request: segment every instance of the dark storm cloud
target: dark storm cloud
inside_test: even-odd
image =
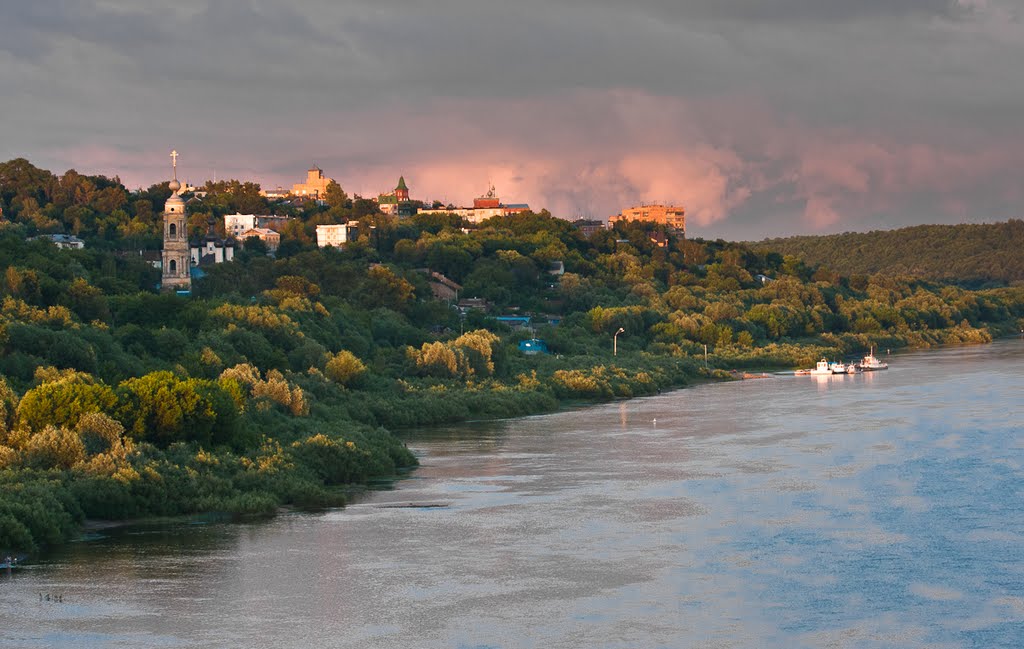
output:
[[[495,178],[536,205],[606,217],[627,202],[653,199],[686,201],[696,224],[747,231],[756,222],[767,227],[857,229],[856,225],[964,213],[974,206],[999,217],[1012,207],[1024,131],[1018,119],[1024,103],[1024,32],[1014,0],[519,0],[353,1],[191,0],[145,3],[129,0],[0,1],[0,158],[26,155],[58,170],[72,166],[121,176],[143,186],[164,176],[166,149],[177,147],[194,173],[247,175],[271,184],[291,182],[313,159],[362,192],[385,189],[400,169],[418,176],[422,192],[466,200]]]
[[[0,3],[3,9],[0,24],[0,48],[18,58],[37,60],[52,50],[55,43],[62,39],[81,39],[108,44],[119,49],[133,51],[167,39],[155,15],[149,12],[130,12],[113,11],[95,3],[78,0],[49,0],[45,2],[6,0]]]
[[[950,0],[705,0],[687,0],[680,2],[669,0],[638,0],[630,5],[632,9],[681,20],[710,20],[746,23],[771,22],[826,22],[831,23],[854,20],[900,18],[909,16],[955,18],[964,15],[965,11],[960,5]],[[614,6],[618,3],[599,3]]]

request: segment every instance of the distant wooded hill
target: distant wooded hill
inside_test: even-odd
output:
[[[765,240],[749,244],[755,249],[800,257],[809,265],[826,267],[844,276],[876,274],[907,275],[977,287],[988,284],[1007,284],[1024,280],[1024,221],[1016,220],[991,224],[923,225],[888,231],[877,231],[820,236],[801,236]]]

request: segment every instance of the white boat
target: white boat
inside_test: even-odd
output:
[[[846,367],[846,373],[849,374],[854,374],[858,372],[857,364],[853,363],[849,363]]]
[[[811,370],[810,373],[812,375],[829,375],[834,374],[827,359],[823,358],[817,362],[815,369]]]
[[[833,362],[828,365],[833,374],[847,374],[847,367],[845,364],[838,362]]]
[[[860,362],[858,366],[861,371],[870,371],[883,370],[888,368],[887,363],[881,361],[874,356],[873,351],[873,345],[870,349],[869,354],[864,357]]]

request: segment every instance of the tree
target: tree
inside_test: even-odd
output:
[[[349,197],[335,180],[331,180],[326,189],[324,199],[331,208],[343,208],[349,206]]]
[[[66,289],[60,302],[72,310],[85,322],[96,321],[109,321],[110,313],[106,299],[101,290],[91,285],[83,278],[75,278]]]
[[[498,336],[484,329],[480,329],[465,333],[451,343],[452,347],[460,351],[459,358],[461,372],[467,376],[474,375],[489,376],[494,373],[493,351],[495,346],[500,340]]]
[[[179,441],[197,441],[201,442],[224,441],[230,437],[237,417],[234,401],[216,382],[196,379],[179,379],[169,372],[156,372],[125,381],[117,389],[118,404],[117,409],[118,418],[125,424],[129,436],[164,446]]]
[[[37,271],[33,269],[21,268],[14,266],[8,266],[5,271],[4,280],[6,292],[31,304],[38,304],[42,299],[40,278]]]
[[[352,217],[357,220],[362,218],[362,217],[379,213],[379,208],[376,202],[372,200],[358,197],[353,201],[352,212]]]
[[[415,289],[411,283],[384,266],[379,265],[369,268],[360,291],[360,300],[368,309],[380,306],[397,311],[404,311],[414,297]]]
[[[473,269],[463,280],[464,294],[484,298],[492,302],[503,305],[509,304],[512,300],[512,290],[517,287],[516,276],[504,260],[489,258],[480,258],[474,265]]]
[[[349,387],[355,384],[366,371],[366,367],[357,356],[346,350],[343,350],[330,357],[325,366],[325,372],[326,376],[335,382],[345,387]]]
[[[50,201],[53,189],[57,181],[56,177],[50,172],[44,169],[37,168],[24,158],[17,158],[4,163],[0,163],[0,203],[10,206],[14,215],[18,215],[18,209],[25,199],[32,199],[37,207]]]
[[[454,351],[442,342],[434,342],[432,343],[424,343],[419,351],[411,347],[407,348],[407,357],[420,375],[442,378],[454,378],[458,372],[458,360]]]
[[[279,277],[275,282],[276,290],[298,296],[305,297],[314,300],[319,296],[321,290],[319,286],[304,277],[293,275],[287,275]]]
[[[110,214],[125,205],[127,199],[127,195],[123,187],[117,186],[115,187],[108,187],[99,191],[92,201],[92,207],[102,214]]]
[[[268,255],[269,249],[265,241],[257,236],[249,236],[243,241],[243,245],[246,252],[259,255]]]
[[[75,431],[80,438],[86,455],[91,456],[107,452],[121,445],[125,426],[105,413],[96,412],[87,414],[82,416],[75,427]]]
[[[0,445],[6,445],[8,434],[14,427],[17,421],[17,416],[18,400],[16,395],[9,385],[4,377],[0,376]]]
[[[60,427],[50,425],[30,437],[25,449],[26,464],[34,468],[45,469],[53,468],[70,469],[84,460],[85,456],[85,448],[78,434],[73,431]]]
[[[26,392],[22,398],[18,407],[18,419],[21,425],[32,431],[38,431],[48,426],[68,427],[73,428],[84,415],[91,413],[108,413],[113,411],[117,400],[113,390],[109,386],[76,376],[70,378],[44,383]]]

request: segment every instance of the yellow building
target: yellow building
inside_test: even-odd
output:
[[[325,198],[327,187],[333,180],[324,176],[322,170],[315,165],[307,171],[307,178],[305,183],[294,184],[291,191],[292,196],[304,197],[308,197],[321,200]]]
[[[258,238],[266,243],[268,251],[273,252],[277,250],[280,244],[281,235],[277,232],[268,228],[255,227],[247,230],[241,234],[240,239],[243,241],[250,237]]]
[[[685,209],[681,206],[669,206],[656,204],[638,206],[625,209],[620,214],[609,217],[609,227],[620,221],[651,221],[677,229],[681,232],[685,232]]]

